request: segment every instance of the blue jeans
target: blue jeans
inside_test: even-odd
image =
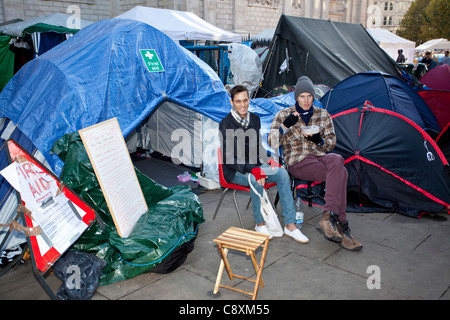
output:
[[[282,167],[272,169],[270,165],[262,165],[261,168],[267,174],[266,182],[276,182],[281,205],[284,225],[295,223],[295,217],[296,211],[293,197],[290,185],[290,178],[288,172]],[[248,175],[251,175],[251,182],[253,186],[259,193],[262,197],[263,187],[258,184],[254,176],[250,173],[243,174],[237,171],[232,183],[244,186],[249,186],[248,181]],[[264,223],[264,219],[261,214],[260,209],[260,197],[251,190],[250,190],[255,223],[258,224]]]

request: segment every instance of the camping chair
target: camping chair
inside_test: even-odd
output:
[[[309,207],[312,207],[313,203],[319,205],[323,206],[325,202],[324,200],[325,190],[325,183],[322,181],[309,181],[295,178],[291,176],[292,180],[292,187],[294,198],[299,196],[303,199],[306,199]],[[306,188],[306,194],[302,194],[301,190]]]
[[[245,228],[237,202],[236,197],[236,191],[241,190],[250,192],[250,187],[247,187],[235,184],[229,183],[225,180],[223,173],[223,163],[221,149],[219,146],[217,153],[218,153],[219,176],[219,180],[222,187],[225,188],[222,194],[217,206],[214,214],[213,219],[215,219],[224,197],[226,192],[229,190],[233,190],[233,198],[237,213],[240,221],[241,227],[245,229]],[[266,189],[272,188],[272,187],[276,186],[276,183],[266,183],[264,187]],[[247,207],[248,209],[248,204]]]
[[[306,188],[307,192],[302,198],[302,200],[306,198],[309,207],[312,207],[312,203],[317,203],[320,205],[324,204],[324,198],[325,191],[324,182],[320,181],[311,181],[299,179],[294,177],[289,173],[291,181],[291,188],[294,200],[299,196],[302,196],[301,191],[302,189]],[[279,163],[284,165],[283,150],[282,146],[280,144],[279,149]],[[275,200],[275,207],[279,199],[277,193],[277,197]]]

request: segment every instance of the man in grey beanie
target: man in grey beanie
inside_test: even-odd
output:
[[[336,153],[328,153],[335,147],[336,137],[331,117],[325,109],[313,106],[315,94],[313,83],[307,76],[301,76],[296,83],[294,95],[296,104],[277,113],[271,125],[269,136],[269,145],[275,150],[282,146],[284,163],[291,175],[298,179],[312,181],[325,181],[326,194],[324,198],[323,215],[316,228],[327,239],[339,243],[343,248],[354,251],[362,249],[362,244],[351,235],[346,215],[347,196],[346,194],[348,173],[344,166],[344,158]],[[307,132],[307,126],[311,131]]]

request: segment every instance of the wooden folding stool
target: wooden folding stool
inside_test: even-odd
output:
[[[269,240],[269,235],[234,227],[231,227],[215,239],[213,240],[217,245],[219,253],[221,257],[221,261],[214,289],[214,294],[218,293],[220,287],[250,295],[254,301],[255,300],[258,292],[259,286],[264,287],[264,283],[262,277],[262,272],[268,248]],[[229,248],[230,249],[241,251],[246,253],[246,255],[250,255],[256,274],[256,279],[247,278],[239,275],[233,274],[227,256]],[[253,292],[246,291],[232,287],[220,284],[222,277],[224,268],[226,268],[230,280],[234,280],[234,277],[255,283]],[[261,258],[259,264],[258,263],[255,252],[259,247],[263,248]]]

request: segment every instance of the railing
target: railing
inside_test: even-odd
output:
[[[228,73],[230,65],[228,57],[228,47],[224,45],[214,45],[212,46],[186,46],[185,48],[195,54],[202,60],[209,64],[218,75],[224,85],[226,84],[227,80]],[[206,55],[210,54],[214,59],[212,59],[215,63],[215,65],[211,65],[211,58]]]

